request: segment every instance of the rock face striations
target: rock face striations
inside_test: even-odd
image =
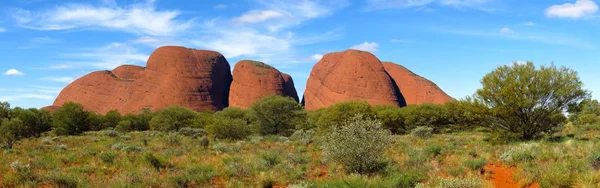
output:
[[[122,114],[141,112],[145,107],[155,111],[171,105],[183,106],[198,111],[210,110],[214,111],[229,107],[247,108],[263,97],[270,95],[290,96],[298,102],[298,96],[292,77],[262,62],[243,60],[237,63],[232,72],[228,61],[218,52],[192,49],[176,46],[165,46],[157,49],[150,55],[146,67],[127,65],[120,66],[111,71],[96,71],[78,79],[63,89],[53,104],[54,105],[42,108],[53,112],[66,102],[70,101],[82,104],[86,110],[104,114],[111,110],[119,110]],[[397,64],[381,61],[371,53],[357,50],[347,50],[327,54],[313,67],[307,82],[302,102],[307,110],[314,110],[327,107],[336,103],[354,100],[365,101],[372,105],[384,105],[405,106],[409,104],[433,103],[442,104],[453,99],[445,93],[434,83]]]
[[[372,105],[390,105],[405,106],[405,102],[401,93],[393,80],[388,74],[377,57],[368,52],[353,50],[347,50],[345,51],[326,54],[313,68],[309,78],[308,79],[303,101],[307,110],[315,110],[321,108],[327,107],[336,103],[353,100],[365,101]]]
[[[297,100],[298,100],[297,94],[290,76],[282,73],[273,67],[258,61],[244,60],[236,64],[233,70],[233,81],[231,85],[229,96],[229,103],[231,107],[249,108],[251,104],[265,96],[272,95],[289,96]]]
[[[157,48],[150,56],[146,68],[137,66],[126,65],[118,67],[112,71],[100,71],[91,73],[75,81],[63,89],[55,101],[53,106],[60,106],[65,102],[71,101],[80,103],[88,110],[103,114],[111,110],[116,109],[123,113],[135,113],[144,108],[149,108],[153,110],[157,110],[170,105],[181,105],[198,111],[211,110],[219,110],[228,106],[229,86],[232,80],[229,63],[219,52],[210,51],[194,50],[182,47],[171,46]]]
[[[405,98],[407,105],[413,105],[425,103],[431,103],[442,104],[449,101],[454,100],[453,98],[448,95],[435,84],[431,81],[416,74],[404,67],[400,65],[389,62],[382,62],[384,68],[395,81],[401,92]]]

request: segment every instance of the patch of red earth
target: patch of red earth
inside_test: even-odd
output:
[[[321,172],[317,174],[310,174],[308,175],[308,179],[315,179],[320,180],[324,179],[327,175],[328,171],[326,167],[323,165],[322,165],[314,168],[311,172],[314,172],[318,170]]]
[[[484,167],[485,171],[490,173],[492,177],[488,180],[495,186],[493,187],[502,188],[521,188],[520,184],[516,181],[513,178],[513,173],[517,170],[513,167],[514,168],[506,168],[502,166],[504,165],[498,164],[489,164]],[[539,184],[538,183],[534,183],[532,184],[524,187],[527,188],[539,188]]]
[[[225,187],[226,183],[226,181],[223,177],[217,176],[212,179],[212,183],[213,187],[217,187],[222,188],[220,187]]]

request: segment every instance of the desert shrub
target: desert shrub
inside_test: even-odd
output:
[[[487,163],[485,159],[470,159],[463,162],[463,166],[464,166],[472,170],[482,170],[483,168]]]
[[[122,117],[118,110],[112,110],[108,112],[107,112],[106,116],[105,114],[102,120],[102,127],[105,128],[115,128],[120,122],[122,118]]]
[[[103,131],[103,133],[104,135],[109,137],[113,137],[113,138],[118,136],[118,133],[114,130],[107,130]]]
[[[593,114],[597,116],[600,116],[600,103],[598,100],[594,100],[590,98],[588,98],[584,100],[577,104],[572,104],[570,105],[568,110],[569,116],[569,120],[572,122],[576,122],[579,117],[579,116],[587,114]]]
[[[103,126],[103,122],[104,116],[99,114],[97,114],[94,112],[87,112],[88,115],[87,120],[88,126],[87,124],[88,130],[86,131],[98,131],[106,128],[104,127]]]
[[[77,135],[89,130],[90,130],[90,122],[92,118],[92,115],[83,109],[83,105],[72,102],[66,102],[61,108],[57,110],[53,113],[52,130],[58,135]]]
[[[267,151],[261,152],[259,156],[264,167],[269,168],[271,168],[280,163],[281,160],[279,156],[281,154],[277,151],[273,150],[271,150]]]
[[[152,112],[148,109],[143,109],[141,113],[139,114],[128,114],[124,116],[121,117],[121,121],[119,121],[117,125],[116,130],[123,132],[138,131],[142,131],[149,130],[150,128],[150,122],[154,116],[154,113]]]
[[[307,130],[299,130],[295,132],[290,136],[290,140],[299,142],[303,144],[308,144],[312,141],[315,134],[316,133],[314,129],[311,129]]]
[[[225,139],[238,140],[247,138],[252,132],[250,127],[245,120],[238,119],[222,118],[218,118],[210,125],[205,128],[210,137],[217,139]]]
[[[205,135],[207,133],[203,130],[205,129],[196,128],[184,127],[185,128],[181,128],[178,132],[178,134],[185,136],[192,137],[201,137]]]
[[[483,187],[484,183],[483,180],[479,179],[480,178],[466,179],[444,178],[441,178],[440,180],[439,178],[439,184],[435,187],[444,188],[479,188]]]
[[[14,170],[16,172],[16,176],[14,181],[22,183],[29,181],[33,181],[37,178],[36,177],[32,168],[30,164],[27,164],[19,161],[15,161],[10,164],[10,168]]]
[[[170,106],[156,112],[156,113],[152,119],[149,123],[151,129],[156,130],[168,132],[169,131],[177,131],[181,128],[186,127],[198,127],[196,119],[198,113],[194,111],[184,107],[176,106]]]
[[[251,105],[249,109],[249,115],[253,125],[259,134],[264,135],[275,134],[287,136],[291,135],[297,127],[307,123],[307,114],[303,107],[291,97],[286,97],[271,95],[260,99]]]
[[[580,114],[574,123],[577,125],[584,125],[595,124],[599,122],[600,122],[600,117],[595,114],[582,114],[581,116]]]
[[[600,148],[598,147],[596,147],[591,153],[588,157],[587,160],[589,164],[592,168],[596,170],[600,170]]]
[[[343,165],[348,173],[365,173],[374,172],[382,168],[384,157],[384,151],[391,145],[391,135],[390,131],[382,127],[380,122],[373,120],[365,120],[363,116],[359,114],[348,120],[341,126],[333,127],[332,131],[327,134],[323,137],[321,148],[326,160],[332,161]]]
[[[414,136],[423,138],[430,137],[432,136],[433,132],[433,128],[425,126],[421,126],[417,127],[412,130],[411,130],[410,134]]]
[[[428,177],[425,173],[412,170],[408,170],[406,171],[393,173],[386,176],[386,181],[390,182],[388,183],[389,187],[414,187],[419,183],[423,181]]]
[[[149,153],[145,153],[143,157],[145,161],[151,165],[156,171],[159,171],[166,166],[162,161],[151,153],[147,152]]]
[[[479,102],[469,97],[459,100],[447,102],[443,105],[449,114],[449,122],[452,126],[450,131],[462,131],[479,127],[487,125],[489,121],[489,110],[486,106]]]
[[[52,183],[55,187],[66,188],[75,188],[79,187],[80,184],[77,179],[75,179],[72,175],[64,174],[56,174],[54,173],[50,175],[50,179]]]
[[[143,151],[143,150],[140,146],[132,145],[126,145],[128,146],[124,146],[121,150],[126,152],[129,153],[139,153]]]
[[[450,122],[450,115],[448,111],[444,106],[436,104],[430,104],[426,103],[415,106],[407,106],[402,110],[406,110],[405,123],[409,128],[423,126],[428,126],[433,128],[434,132],[438,133],[446,127]]]
[[[217,174],[217,172],[212,166],[208,165],[195,165],[188,167],[185,169],[183,174],[179,176],[172,177],[171,181],[172,181],[179,187],[187,187],[193,184],[194,185],[199,186],[197,185],[202,185],[210,182]]]
[[[23,132],[25,132],[25,126],[24,126],[22,121],[18,118],[6,119],[6,118],[2,120],[2,124],[0,126],[0,147],[8,149],[12,149],[15,143],[16,144],[22,137],[23,139]]]
[[[182,137],[178,134],[174,132],[172,132],[168,134],[166,138],[166,143],[171,146],[178,146],[180,145],[182,141]]]
[[[318,134],[321,135],[325,134],[333,127],[345,124],[349,120],[353,118],[358,114],[362,114],[361,116],[364,120],[373,119],[375,118],[375,114],[372,110],[370,105],[366,102],[352,101],[347,102],[337,103],[323,110],[322,111],[316,123],[317,129]]]
[[[215,113],[214,116],[217,118],[223,118],[238,119],[245,120],[249,125],[250,123],[250,115],[248,111],[237,107],[229,107]]]
[[[0,100],[0,119],[8,118],[11,116],[9,116],[11,108],[10,109],[10,104],[7,102],[1,102]]]
[[[378,120],[382,123],[383,127],[389,129],[392,133],[397,134],[402,134],[406,133],[410,129],[406,126],[405,122],[406,110],[402,108],[400,108],[396,106],[376,106],[374,107],[373,108],[373,112],[374,111]]]
[[[104,152],[106,153],[101,153],[98,157],[105,163],[107,163],[112,164],[116,158],[118,156],[114,153],[110,152]]]
[[[538,138],[545,134],[556,132],[566,121],[566,117],[562,114],[572,106],[589,97],[589,92],[583,89],[583,84],[580,80],[576,71],[565,67],[558,68],[554,65],[546,66],[541,66],[538,70],[532,62],[528,62],[525,64],[514,63],[513,65],[505,65],[500,67],[484,76],[481,82],[483,87],[477,91],[475,96],[477,100],[489,107],[491,111],[491,118],[490,128],[513,133],[517,135],[520,140],[528,140]]]
[[[116,127],[115,129],[120,132],[129,132],[135,130],[133,126],[132,125],[132,121],[130,120],[125,119],[123,120],[118,122]]]
[[[442,148],[443,150],[442,146],[438,145],[430,145],[426,147],[425,150],[424,150],[427,155],[434,157],[441,154],[442,152]]]

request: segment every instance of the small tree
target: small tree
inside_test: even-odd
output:
[[[357,114],[352,118],[348,120],[341,126],[334,126],[331,131],[323,137],[321,148],[326,160],[330,160],[343,165],[348,173],[368,173],[380,170],[383,166],[384,154],[385,150],[389,147],[392,142],[390,131],[382,127],[380,122],[375,120],[364,119],[361,114]]]
[[[316,123],[318,132],[319,136],[320,135],[327,133],[332,127],[342,125],[347,121],[352,118],[357,114],[362,114],[361,118],[368,119],[374,119],[375,115],[368,103],[360,101],[349,101],[347,102],[337,103],[323,110],[320,114]]]
[[[102,125],[103,128],[114,128],[118,125],[122,118],[122,117],[118,110],[112,110],[108,112],[107,113],[103,118]]]
[[[52,121],[51,119],[51,115],[48,111],[40,110],[32,108],[26,110],[18,107],[13,109],[10,113],[12,118],[19,118],[22,122],[24,126],[24,132],[23,137],[39,137],[41,133],[51,130],[51,125]]]
[[[150,122],[150,126],[152,130],[167,131],[176,131],[184,127],[197,127],[195,120],[198,114],[197,112],[187,108],[179,106],[170,106],[165,108],[158,111],[155,115]]]
[[[559,68],[554,65],[546,66],[541,66],[538,70],[531,61],[524,64],[515,63],[511,66],[507,65],[499,67],[495,70],[485,76],[481,81],[483,88],[477,90],[476,98],[485,104],[491,109],[492,128],[498,131],[511,133],[519,139],[529,140],[538,137],[543,133],[550,133],[555,131],[564,124],[566,119],[562,113],[567,111],[568,107],[576,104],[589,96],[588,91],[582,89],[583,84],[579,79],[577,72],[568,68],[564,67]]]
[[[18,118],[13,118],[9,120],[9,119],[4,118],[1,125],[0,126],[0,146],[7,149],[12,149],[15,143],[22,138],[22,136],[26,130],[24,125],[22,121]]]
[[[10,106],[11,105],[7,102],[0,102],[0,119],[9,118]]]
[[[258,133],[263,135],[272,134],[279,134],[288,136],[292,134],[297,125],[305,124],[307,120],[307,114],[303,107],[291,97],[285,97],[272,95],[263,98],[251,105],[249,112],[253,126],[257,129]]]
[[[52,126],[52,130],[58,135],[76,135],[84,132],[90,130],[89,121],[89,113],[82,108],[84,107],[80,104],[72,102],[65,102],[61,108],[54,112],[53,117]]]
[[[239,119],[233,119],[225,117],[220,117],[215,120],[212,124],[207,126],[206,129],[208,133],[212,138],[219,139],[223,139],[238,140],[247,138],[252,132],[251,129],[245,120]]]
[[[406,125],[405,122],[405,118],[406,114],[403,112],[407,111],[397,106],[376,106],[372,108],[374,109],[373,110],[376,114],[377,119],[382,123],[383,127],[389,129],[392,133],[397,134],[402,134],[407,133],[409,129]]]

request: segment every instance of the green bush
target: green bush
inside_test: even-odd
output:
[[[432,136],[433,132],[433,128],[425,126],[421,126],[417,127],[412,130],[411,130],[410,134],[414,136],[423,138],[430,137]]]
[[[372,108],[375,113],[378,120],[382,123],[383,127],[389,129],[392,133],[397,134],[403,134],[408,132],[409,128],[405,123],[406,110],[404,108],[400,108],[396,106],[376,106]]]
[[[489,110],[486,106],[471,98],[467,96],[467,98],[460,100],[447,102],[443,105],[449,114],[449,123],[455,126],[449,127],[454,131],[462,131],[479,127],[487,125],[489,122]]]
[[[9,117],[10,111],[10,104],[7,102],[1,102],[0,100],[0,119],[9,118],[10,116]]]
[[[259,134],[264,135],[275,134],[287,136],[291,135],[297,127],[307,123],[307,114],[303,107],[291,97],[285,97],[272,95],[263,98],[252,104],[248,111],[253,125]]]
[[[577,125],[584,125],[595,124],[599,122],[600,122],[600,117],[595,114],[582,114],[581,116],[580,114],[574,123]]]
[[[72,102],[67,102],[59,109],[54,112],[53,117],[52,126],[52,130],[58,135],[77,135],[89,130],[90,130],[90,124],[89,124],[91,120],[90,113],[84,110],[82,105]]]
[[[375,114],[372,110],[370,105],[366,102],[352,101],[347,102],[337,103],[327,108],[322,110],[319,115],[318,119],[316,123],[317,129],[317,133],[320,135],[326,134],[331,128],[336,126],[343,125],[347,121],[351,119],[360,113],[362,118],[365,120],[373,119],[375,118]]]
[[[205,128],[210,137],[217,139],[225,139],[238,140],[247,138],[252,132],[250,127],[246,121],[239,119],[221,118],[217,118],[214,123]]]
[[[430,104],[426,103],[415,106],[408,106],[403,109],[407,111],[405,117],[405,124],[410,128],[422,126],[427,126],[433,128],[435,133],[440,133],[446,126],[450,124],[450,115],[448,111],[444,106],[436,104]]]
[[[472,170],[482,170],[483,168],[487,163],[485,159],[470,159],[463,162],[463,166],[464,166]]]
[[[367,173],[381,170],[384,158],[384,152],[391,144],[391,135],[390,131],[382,127],[380,122],[373,120],[365,120],[363,116],[359,114],[348,120],[341,126],[334,127],[330,132],[323,137],[321,148],[326,160],[332,161],[343,165],[348,173]]]
[[[120,122],[122,118],[122,117],[118,110],[112,110],[108,112],[107,112],[106,116],[105,114],[102,120],[102,127],[105,128],[115,128]]]
[[[198,113],[194,111],[184,107],[176,106],[170,106],[156,112],[156,113],[150,122],[150,128],[154,130],[165,131],[165,132],[172,131],[177,131],[181,128],[186,127],[197,127],[201,126],[197,124],[196,118],[198,115]]]
[[[106,153],[101,153],[99,156],[100,159],[105,163],[107,163],[112,164],[116,158],[118,156],[114,153],[110,152],[104,152]]]
[[[48,111],[40,110],[32,108],[26,110],[18,107],[11,110],[10,113],[11,118],[18,118],[22,121],[24,128],[23,132],[20,136],[25,137],[23,138],[30,137],[39,137],[41,133],[46,132],[51,130],[51,126],[52,122],[51,115]]]
[[[235,107],[229,107],[219,111],[214,114],[215,118],[223,118],[238,119],[243,120],[247,122],[247,124],[250,124],[250,116],[247,110]]]

